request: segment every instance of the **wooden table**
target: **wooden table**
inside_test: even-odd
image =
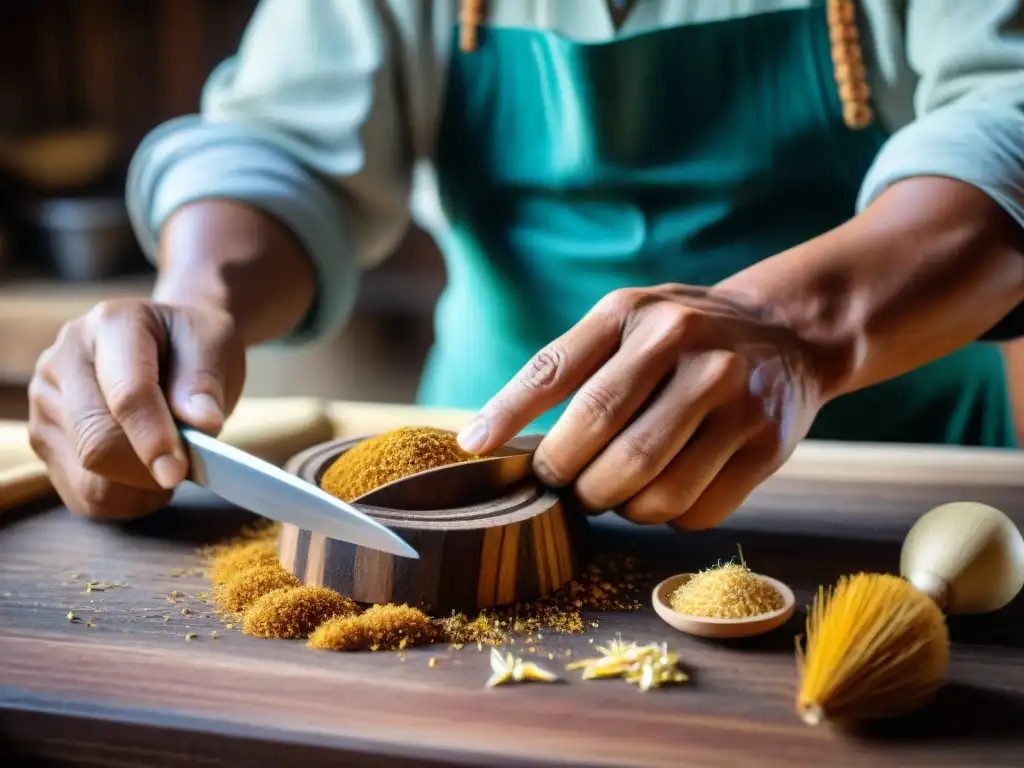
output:
[[[244,515],[183,493],[173,507],[144,521],[118,528],[75,520],[53,502],[0,517],[0,748],[61,764],[165,766],[187,763],[220,765],[393,764],[728,766],[1001,766],[1020,765],[1024,734],[1024,597],[994,616],[950,620],[954,646],[950,683],[934,705],[915,717],[884,724],[854,738],[804,726],[794,715],[793,635],[802,631],[802,617],[768,638],[725,644],[682,637],[649,611],[593,616],[600,624],[579,637],[542,637],[542,650],[579,656],[619,633],[627,639],[668,642],[681,653],[693,684],[643,693],[619,680],[582,682],[543,655],[539,660],[568,679],[564,684],[511,686],[484,690],[489,658],[474,647],[421,649],[405,654],[335,654],[310,651],[302,643],[257,640],[223,628],[196,599],[167,602],[172,589],[193,596],[208,588],[201,577],[171,574],[196,562],[195,547],[233,531]],[[1024,483],[968,488],[977,473],[966,472],[962,486],[943,469],[934,482],[871,482],[849,464],[830,477],[818,469],[792,473],[766,485],[723,529],[687,536],[656,528],[635,528],[609,516],[595,521],[593,539],[597,547],[635,552],[657,572],[690,570],[733,555],[738,541],[752,567],[791,583],[805,606],[814,588],[852,570],[896,570],[900,541],[915,517],[938,503],[961,497],[989,501],[1024,522]],[[108,591],[85,593],[86,579],[128,584]],[[184,606],[201,612],[183,616]]]

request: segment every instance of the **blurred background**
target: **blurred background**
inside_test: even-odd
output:
[[[169,117],[197,111],[201,86],[216,63],[233,53],[257,0],[0,0],[0,418],[23,418],[26,409],[25,388],[39,353],[51,343],[61,325],[106,297],[149,293],[153,272],[132,239],[122,201],[125,173],[134,148],[149,130]],[[365,277],[359,309],[343,335],[297,351],[261,350],[251,353],[247,395],[308,395],[396,402],[412,402],[422,362],[431,341],[433,306],[444,285],[444,264],[428,236],[414,229],[391,259]]]
[[[26,412],[25,388],[39,353],[51,343],[61,325],[106,297],[149,293],[153,274],[132,240],[122,201],[125,172],[135,146],[149,130],[167,118],[196,111],[203,82],[216,63],[233,52],[257,0],[0,0],[0,418],[23,418]],[[359,309],[341,336],[296,351],[261,350],[251,353],[247,395],[303,395],[411,403],[424,356],[431,341],[433,306],[444,284],[444,266],[430,238],[414,228],[391,259],[365,276]],[[1005,349],[1020,430],[1024,438],[1024,344]]]

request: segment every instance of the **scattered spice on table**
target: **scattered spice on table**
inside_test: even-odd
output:
[[[583,612],[635,610],[642,606],[638,596],[649,585],[649,576],[638,571],[634,558],[605,556],[588,566],[579,578],[538,601],[482,611],[472,617],[461,614],[430,620],[432,632],[425,629],[422,612],[407,606],[386,605],[368,609],[369,619],[341,624],[341,618],[351,618],[355,611],[348,608],[338,613],[341,617],[311,643],[315,647],[391,649],[405,638],[406,647],[427,642],[445,642],[457,647],[465,644],[500,645],[515,641],[515,635],[540,640],[539,633],[578,634],[597,622],[583,620]],[[215,608],[232,624],[240,618],[244,633],[275,637],[275,621],[267,612],[276,601],[267,602],[261,610],[259,621],[253,619],[246,624],[245,617],[265,595],[287,586],[297,587],[299,581],[278,563],[276,551],[277,524],[265,524],[248,529],[234,540],[208,550]],[[290,601],[323,595],[324,591],[292,594]],[[297,636],[295,627],[284,629],[288,637],[304,637],[316,630],[318,625]],[[348,599],[322,586],[339,600]],[[383,629],[385,619],[389,628],[386,634]]]
[[[274,590],[264,595],[254,602],[244,614],[243,627],[245,634],[270,639],[290,639],[305,638],[324,622],[335,617],[354,615],[358,610],[356,604],[350,599],[327,587],[308,585]]]
[[[730,562],[712,567],[696,574],[670,594],[668,600],[672,609],[680,613],[692,616],[729,619],[750,617],[774,611],[782,607],[783,598],[775,587],[753,574],[742,560],[741,552],[741,563]]]
[[[503,644],[516,635],[530,635],[546,631],[561,634],[579,634],[585,630],[583,611],[609,612],[638,610],[642,605],[637,595],[649,584],[650,577],[637,571],[635,559],[628,557],[620,558],[605,556],[588,566],[580,577],[547,596],[530,603],[518,603],[511,606],[484,610],[472,618],[459,614],[440,620],[451,643],[468,643]],[[598,622],[590,621],[590,625],[596,627]]]
[[[436,642],[441,630],[431,618],[418,609],[405,605],[386,604],[373,606],[361,614],[335,617],[322,624],[310,635],[308,645],[315,649],[344,651],[357,650],[402,650],[406,648]]]
[[[351,501],[368,492],[396,480],[423,471],[475,459],[475,455],[465,451],[458,445],[455,432],[427,427],[405,427],[363,440],[340,455],[325,471],[320,481],[322,489],[344,501]]]

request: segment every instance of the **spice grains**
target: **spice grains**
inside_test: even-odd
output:
[[[691,616],[730,619],[751,617],[775,611],[782,607],[783,598],[775,587],[751,573],[745,564],[730,563],[707,569],[696,574],[669,595],[669,603],[673,610]]]
[[[320,481],[322,489],[344,501],[352,501],[365,494],[391,482],[416,473],[478,458],[460,448],[454,432],[426,427],[409,427],[395,430],[361,441],[340,455],[325,471]]]

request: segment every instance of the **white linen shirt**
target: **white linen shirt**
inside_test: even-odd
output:
[[[154,259],[160,228],[177,207],[204,198],[232,198],[257,206],[282,220],[304,244],[316,267],[319,294],[315,309],[289,341],[306,341],[336,330],[346,321],[358,290],[359,272],[391,254],[412,218],[431,233],[445,228],[434,181],[432,160],[442,112],[446,69],[459,8],[459,0],[261,0],[236,52],[212,73],[203,91],[200,114],[173,119],[152,131],[139,146],[128,173],[127,204],[135,232],[146,253]],[[890,184],[907,177],[937,174],[977,185],[1024,226],[1024,0],[862,0],[864,58],[879,120],[892,133],[863,180],[857,203],[859,211]],[[809,6],[812,0],[636,0],[624,25],[616,31],[605,0],[488,0],[486,25],[552,30],[578,41],[606,41],[655,29]]]

